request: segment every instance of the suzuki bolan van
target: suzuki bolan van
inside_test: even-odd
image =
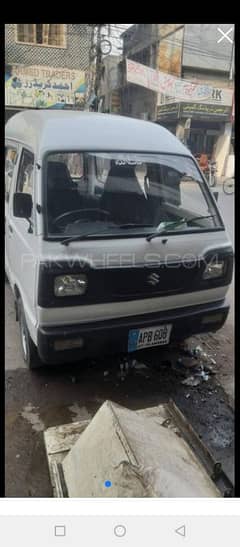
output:
[[[12,289],[16,305],[16,317],[19,322],[22,350],[25,361],[31,369],[42,363],[64,363],[107,354],[121,354],[169,344],[195,334],[219,329],[225,321],[230,309],[225,297],[232,279],[233,255],[231,244],[215,200],[194,158],[173,134],[157,124],[126,117],[95,113],[38,110],[21,112],[12,117],[6,125],[5,233],[6,241],[5,261],[6,275]]]

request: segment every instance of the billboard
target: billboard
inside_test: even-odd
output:
[[[66,105],[79,105],[84,102],[85,92],[85,73],[81,71],[45,66],[38,66],[14,65],[12,66],[7,66],[5,70],[5,106],[15,106],[29,108],[62,108]]]
[[[228,88],[216,88],[205,83],[194,83],[190,81],[173,76],[128,59],[127,62],[127,81],[134,84],[139,85],[169,97],[183,101],[193,101],[202,102],[208,104],[214,104],[230,106],[232,105],[233,90]]]

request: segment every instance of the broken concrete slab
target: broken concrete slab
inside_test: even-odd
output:
[[[129,410],[107,400],[96,414],[62,462],[63,473],[69,497],[219,497],[221,494],[188,444],[172,430],[152,418],[141,413]],[[105,480],[111,481],[111,488],[105,488]]]

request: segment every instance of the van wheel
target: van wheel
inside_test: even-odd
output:
[[[18,314],[20,333],[20,338],[23,357],[24,361],[27,365],[29,369],[33,369],[38,368],[42,365],[42,363],[38,355],[37,349],[30,336],[27,325],[23,305],[21,300],[19,297],[18,304]]]

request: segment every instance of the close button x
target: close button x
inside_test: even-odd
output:
[[[226,38],[232,45],[233,41],[228,35],[233,31],[233,27],[232,27],[226,32],[224,32],[219,26],[217,30],[222,34],[222,35],[217,42],[218,43],[219,43]]]

